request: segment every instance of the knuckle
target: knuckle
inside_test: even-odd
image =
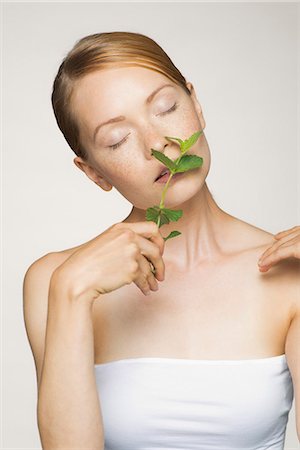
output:
[[[134,279],[132,274],[129,274],[126,279],[125,282],[126,285],[132,284],[131,283],[133,280]]]
[[[122,236],[126,238],[127,240],[131,241],[135,236],[135,235],[134,231],[128,228],[124,228],[123,230],[122,228]]]
[[[127,246],[129,253],[129,255],[134,257],[136,258],[139,254],[139,249],[138,245],[134,242],[130,242]]]
[[[139,265],[137,261],[136,260],[132,260],[134,261],[131,261],[130,266],[130,273],[134,275],[136,275],[138,271],[139,267]]]
[[[126,284],[129,284],[136,279],[138,272],[139,267],[137,262],[135,261],[131,261],[128,265],[127,271]]]

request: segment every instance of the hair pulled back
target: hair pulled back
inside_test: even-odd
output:
[[[80,142],[79,123],[72,111],[71,102],[73,93],[77,82],[86,75],[92,72],[107,68],[115,65],[119,67],[132,65],[144,67],[162,74],[183,88],[187,94],[191,94],[186,85],[186,80],[165,52],[154,40],[140,33],[116,31],[92,34],[84,37],[77,42],[64,58],[54,79],[51,100],[54,113],[58,126],[70,147],[76,155],[87,161],[88,153],[82,142]]]

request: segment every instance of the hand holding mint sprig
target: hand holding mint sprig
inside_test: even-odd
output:
[[[146,211],[146,221],[154,221],[160,227],[165,224],[167,224],[171,221],[177,221],[183,214],[183,210],[172,210],[164,207],[164,202],[169,183],[174,174],[181,172],[185,172],[202,166],[203,158],[195,155],[186,154],[189,148],[192,147],[203,132],[202,130],[195,133],[190,137],[184,141],[179,138],[165,136],[165,138],[169,140],[174,139],[180,143],[180,149],[181,153],[180,157],[173,161],[161,152],[152,149],[152,155],[166,166],[170,170],[170,175],[163,190],[161,200],[159,205],[154,205],[153,207],[149,207]],[[176,236],[181,234],[181,232],[174,230],[168,236],[163,238],[165,241]]]

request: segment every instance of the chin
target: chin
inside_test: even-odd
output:
[[[190,173],[186,172],[182,178],[174,182],[169,184],[165,197],[164,204],[167,209],[181,209],[188,205],[190,201],[200,194],[206,180],[206,176],[199,171],[192,173],[192,170]],[[146,212],[147,208],[160,204],[162,194],[165,184],[153,183],[153,188],[144,192],[143,196],[143,190],[145,189],[145,185],[141,186],[137,186],[129,192],[120,192],[122,196],[126,198],[133,206],[135,208]],[[136,199],[131,195],[134,190],[137,194]]]
[[[166,208],[171,209],[184,209],[188,205],[190,201],[195,200],[196,197],[200,195],[203,187],[205,183],[205,178],[200,180],[197,178],[192,177],[188,180],[186,180],[181,184],[179,183],[175,186],[169,187],[166,194],[164,203]]]

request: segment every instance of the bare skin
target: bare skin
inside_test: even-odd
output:
[[[165,279],[159,283],[159,291],[151,291],[151,296],[145,296],[133,283],[103,296],[93,304],[93,315],[95,358],[95,364],[122,359],[148,356],[153,357],[201,359],[245,359],[269,357],[285,353],[285,344],[287,333],[294,313],[292,299],[288,298],[289,277],[297,270],[295,263],[284,261],[267,273],[260,273],[257,264],[258,257],[273,242],[273,235],[243,222],[239,224],[247,237],[242,240],[245,248],[224,256],[217,261],[201,263],[193,269],[183,270],[173,262],[164,258],[165,266]],[[62,264],[79,246],[56,253],[58,265]]]
[[[273,242],[272,234],[236,218],[222,210],[214,200],[205,182],[210,168],[210,150],[204,132],[189,152],[203,157],[204,162],[201,168],[188,172],[168,189],[165,207],[184,210],[183,218],[160,228],[164,237],[175,228],[183,234],[166,242],[163,258],[165,265],[165,280],[158,282],[159,290],[146,297],[133,283],[107,294],[94,303],[95,364],[124,358],[148,356],[200,359],[243,359],[273,356],[284,353],[286,335],[293,315],[292,303],[286,289],[293,264],[286,261],[267,273],[261,273],[256,263],[259,257]],[[118,67],[87,75],[77,86],[73,102],[74,113],[81,118],[83,140],[89,151],[89,162],[76,157],[73,163],[103,190],[109,191],[114,187],[133,204],[132,210],[122,223],[144,221],[146,208],[159,202],[163,185],[154,183],[160,165],[151,155],[150,148],[162,151],[173,160],[180,155],[178,144],[165,140],[164,136],[187,137],[206,126],[201,106],[191,83],[187,83],[191,97],[176,85],[161,90],[148,106],[144,107],[144,100],[154,89],[170,80],[162,75],[140,67]],[[104,127],[93,142],[94,129],[101,122],[121,114],[128,119]],[[77,248],[57,253],[61,262]],[[167,111],[176,102],[180,104],[177,110],[161,117],[161,112]],[[115,151],[106,147],[127,138]],[[281,293],[286,292],[286,299]]]

